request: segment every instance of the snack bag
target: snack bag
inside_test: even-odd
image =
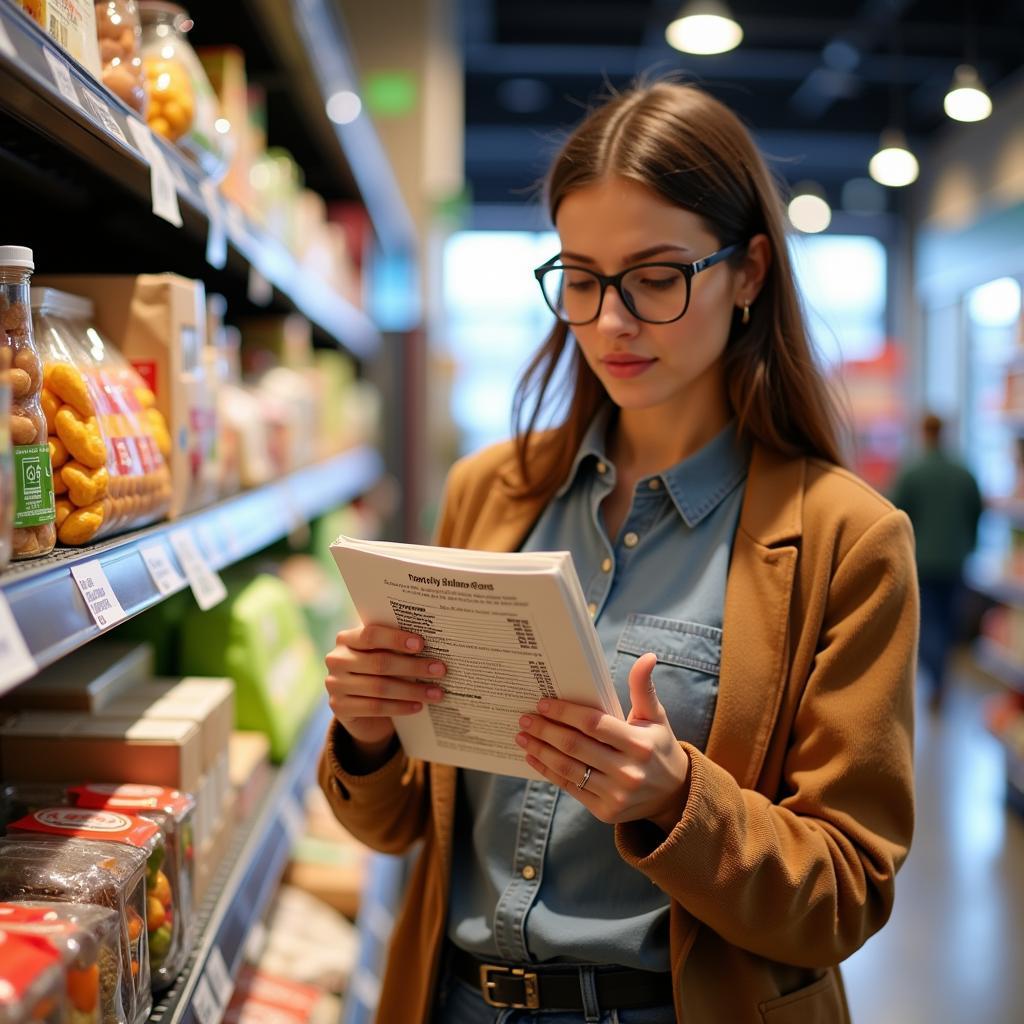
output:
[[[123,359],[90,325],[94,314],[91,301],[44,287],[32,291],[34,323],[43,359],[42,407],[46,415],[55,488],[58,538],[63,545],[76,546],[128,529],[145,526],[164,517],[171,504],[171,479],[166,460],[172,446],[166,423],[157,408],[154,394]]]

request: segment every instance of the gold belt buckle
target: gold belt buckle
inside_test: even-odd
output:
[[[535,1009],[540,1009],[538,981],[536,973],[528,972],[521,968],[511,968],[498,965],[482,964],[479,969],[481,990],[484,1001],[489,1005],[496,1008]],[[522,982],[525,1002],[503,1002],[495,1000],[490,993],[496,988],[497,982],[491,980],[491,975],[497,973],[509,975],[513,978]]]

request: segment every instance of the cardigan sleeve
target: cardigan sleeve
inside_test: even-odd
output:
[[[732,775],[687,744],[691,767],[690,787],[682,818],[667,837],[646,821],[616,827],[616,841],[621,857],[645,874],[692,915],[733,944],[764,957],[802,967],[828,968],[851,954],[885,923],[893,905],[895,873],[907,855],[913,830],[912,721],[918,611],[912,533],[904,513],[890,510],[867,529],[849,550],[832,577],[817,652],[792,724],[777,802],[759,792],[741,788]]]
[[[428,824],[430,804],[429,773],[424,762],[406,757],[400,745],[388,760],[374,772],[362,775],[348,771],[351,737],[339,722],[332,720],[319,762],[318,781],[336,818],[358,839],[373,849],[385,853],[402,853],[424,835]],[[458,463],[449,474],[445,484],[435,536],[435,544],[450,546],[453,542],[459,499],[462,463]]]

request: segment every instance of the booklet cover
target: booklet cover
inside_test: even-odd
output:
[[[419,714],[395,718],[395,728],[408,756],[456,766],[527,778],[542,778],[525,763],[523,752],[514,741],[520,715],[536,712],[536,701],[546,696],[599,708],[622,719],[623,715],[569,552],[497,553],[354,539],[342,535],[330,547],[363,624],[392,625],[425,638],[424,657],[444,661],[448,673],[439,683],[447,693],[440,703],[425,706]]]

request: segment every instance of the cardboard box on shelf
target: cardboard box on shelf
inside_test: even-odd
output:
[[[200,731],[193,721],[94,717],[79,713],[27,711],[0,725],[0,777],[11,782],[128,782],[164,786],[196,794],[199,790],[202,754]]]
[[[270,766],[270,742],[263,733],[251,731],[235,731],[231,734],[229,750],[229,768],[232,791],[235,799],[236,814],[239,821],[248,818],[264,795],[271,781]]]
[[[201,771],[206,781],[207,791],[204,795],[211,815],[221,815],[231,795],[228,762],[228,747],[234,720],[234,683],[231,679],[186,677],[182,679],[158,679],[142,683],[125,692],[98,712],[101,716],[193,721],[201,735]]]
[[[154,653],[150,644],[95,641],[47,668],[3,697],[0,708],[7,710],[59,710],[96,712],[131,688],[151,678],[154,668]]]
[[[127,358],[156,395],[157,406],[168,424],[172,442],[170,464],[174,493],[169,518],[215,501],[218,476],[216,464],[216,394],[206,383],[201,355],[205,341],[206,319],[204,283],[168,273],[137,275],[42,275],[33,282],[92,299],[95,306],[96,326]]]

